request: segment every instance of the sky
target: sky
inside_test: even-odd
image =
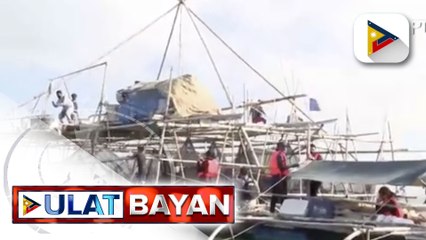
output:
[[[423,66],[426,59],[425,32],[412,37],[412,47],[410,59],[406,63],[397,65],[373,66],[359,63],[353,55],[353,23],[358,15],[367,12],[395,12],[403,14],[413,21],[426,19],[424,0],[414,0],[403,3],[397,0],[318,1],[262,0],[187,0],[186,4],[206,22],[242,56],[260,71],[277,87],[286,94],[297,94],[304,93],[318,100],[322,111],[311,115],[317,120],[339,117],[338,128],[344,132],[346,110],[350,116],[353,133],[372,132],[383,132],[385,120],[390,120],[396,148],[425,149],[426,123],[424,84],[426,73]],[[143,27],[176,4],[177,0],[94,0],[90,1],[78,0],[0,0],[0,92],[17,103],[22,103],[48,88],[49,79],[88,66],[114,46]],[[133,84],[134,80],[145,81],[155,80],[173,18],[173,12],[153,26],[103,60],[108,62],[106,81],[106,94],[108,102],[115,103],[115,91]],[[183,72],[193,74],[213,91],[216,101],[222,106],[226,106],[227,101],[204,50],[187,14],[183,11],[177,23],[161,78],[167,79],[171,70],[174,77]],[[273,90],[232,55],[211,35],[199,25],[200,29],[235,103],[241,103],[245,95],[252,99],[279,97]],[[80,106],[93,113],[99,100],[103,70],[99,68],[66,80],[68,89],[79,94]],[[269,119],[284,119],[288,103],[266,107]],[[38,104],[37,111],[45,110],[55,113],[49,102],[54,99],[45,99]],[[179,29],[181,29],[181,61],[179,61]],[[298,104],[306,109],[306,100],[298,100]],[[424,158],[425,154],[416,154],[415,158]],[[59,87],[64,88],[63,83],[58,81]]]

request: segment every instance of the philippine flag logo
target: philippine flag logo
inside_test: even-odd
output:
[[[363,14],[356,19],[354,26],[354,52],[357,59],[364,63],[399,63],[404,61],[409,56],[410,32],[410,25],[407,19],[403,15],[395,14],[379,13],[381,14]]]
[[[369,56],[375,53],[381,49],[387,46],[400,38],[390,33],[384,29],[370,21],[368,21],[368,54]]]
[[[28,197],[24,195],[23,196],[22,201],[23,215],[25,215],[36,209],[41,206],[40,204]]]

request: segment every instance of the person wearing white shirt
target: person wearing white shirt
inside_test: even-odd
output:
[[[64,95],[63,95],[62,91],[58,90],[57,92],[56,90],[57,101],[52,101],[52,105],[56,108],[58,107],[62,107],[62,109],[59,114],[58,117],[59,120],[62,124],[65,123],[64,119],[67,118],[65,119],[69,122],[67,123],[71,123],[71,115],[73,112],[73,104],[70,99],[69,99]]]

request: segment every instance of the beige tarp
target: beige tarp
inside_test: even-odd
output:
[[[175,109],[175,115],[182,117],[204,114],[219,114],[219,109],[208,89],[203,86],[193,75],[186,74],[172,80],[171,99]],[[143,83],[141,82],[134,85],[129,90],[133,91],[153,89],[157,89],[167,97],[170,80],[162,80],[164,81],[159,81]]]

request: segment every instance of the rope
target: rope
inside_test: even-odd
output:
[[[33,114],[35,111],[38,105],[41,98],[37,98],[36,102],[35,103],[31,112]]]
[[[67,95],[68,99],[71,99],[70,92],[68,87],[66,83],[64,78],[62,79],[65,90]]]
[[[106,64],[106,62],[102,62],[102,63],[97,64],[86,67],[69,73],[59,76],[49,79],[49,85],[48,90],[41,93],[35,96],[31,99],[19,105],[18,108],[20,108],[30,103],[34,100],[36,100],[42,97],[47,94],[48,94],[48,97],[52,92],[58,88],[52,88],[52,82],[59,79],[63,79],[69,76],[75,75],[88,70],[93,69]]]
[[[270,187],[266,190],[260,193],[259,196],[256,197],[255,200],[259,199],[259,198],[267,192],[274,188],[274,187],[280,183],[285,179],[288,177],[286,176],[284,176],[284,177],[280,179],[280,180],[275,183]]]
[[[179,29],[178,46],[178,50],[179,48],[178,55],[178,75],[181,76],[183,71],[182,70],[182,9],[184,8],[180,8],[179,23]]]
[[[269,85],[277,92],[281,95],[285,97],[285,94],[283,93],[276,87],[263,75],[256,69],[250,64],[241,56],[229,45],[211,28],[194,12],[189,8],[187,7],[185,8],[201,23],[205,26],[207,30],[211,33],[229,50],[239,59],[257,75]]]
[[[142,33],[150,27],[156,23],[171,12],[176,8],[177,8],[180,3],[178,3],[155,19],[151,22],[133,34],[124,40],[119,43],[102,55],[92,62],[94,62],[95,63],[101,60],[111,54],[124,45]]]
[[[264,224],[262,223],[256,223],[240,231],[231,238],[227,238],[224,240],[229,240],[237,238],[247,232],[251,230],[259,225]]]
[[[208,56],[211,63],[223,89],[226,95],[228,101],[232,109],[233,107],[233,103],[229,92],[220,74],[216,64],[206,43],[202,35],[191,14],[190,15],[191,10],[184,4],[185,7],[187,11],[187,13],[199,37],[201,41]]]
[[[155,19],[148,24],[124,40],[120,42],[112,48],[96,59],[90,64],[88,65],[91,65],[97,62],[98,62],[111,54],[124,45],[145,31],[160,20],[171,12],[181,4],[179,3],[178,3]],[[24,103],[19,105],[18,108],[22,107],[26,105],[34,100],[39,98],[46,94],[46,92],[43,92],[35,96],[30,100]],[[75,74],[74,71],[73,73],[64,75],[53,79],[49,79],[52,81],[70,75]],[[89,69],[93,68],[93,66],[89,66],[89,67],[82,69],[82,71],[89,70]],[[94,65],[97,66],[99,65]]]
[[[98,108],[95,113],[96,115],[96,112],[100,112],[98,114],[98,122],[100,122],[101,121],[102,109],[104,101],[105,95],[105,88],[106,80],[107,68],[108,66],[106,62],[105,65],[103,73],[103,77],[101,89],[100,100],[98,106]],[[109,126],[108,121],[106,121],[107,125],[107,128],[110,127]],[[108,129],[107,130],[109,138],[109,134],[110,136]]]
[[[167,43],[163,55],[159,70],[156,80],[158,81],[161,75],[164,64],[167,54],[169,47],[176,23],[177,17],[178,16],[181,5],[180,3],[177,7],[175,15],[173,21],[170,33],[168,37]]]
[[[281,91],[274,85],[263,75],[256,69],[250,64],[241,56],[229,45],[211,28],[194,12],[184,4],[186,8],[202,25],[213,35],[230,51],[240,60],[259,77],[278,93],[285,98],[285,94]],[[301,108],[296,105],[294,100],[290,99],[288,101],[301,113],[309,120],[314,123],[313,119],[308,116]]]

